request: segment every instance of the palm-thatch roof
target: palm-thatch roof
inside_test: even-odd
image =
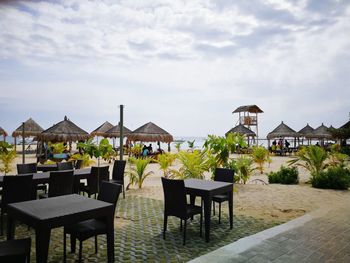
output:
[[[248,136],[255,137],[256,135],[256,133],[252,131],[243,125],[241,124],[238,125],[231,129],[225,134],[226,136],[230,133],[237,133]]]
[[[112,128],[113,128],[113,125],[107,121],[105,122],[89,134],[92,136],[105,136],[106,132]]]
[[[277,138],[282,137],[298,137],[300,136],[299,133],[298,133],[291,128],[285,124],[284,125],[283,120],[280,125],[279,125],[271,132],[267,135],[267,139]]]
[[[110,138],[115,138],[120,137],[120,128],[119,124],[106,131],[105,134],[102,136]],[[123,127],[123,136],[129,135],[132,131],[124,126]]]
[[[350,121],[348,121],[348,122],[341,126],[340,129],[350,129]]]
[[[65,116],[64,120],[56,124],[39,134],[37,138],[43,141],[62,142],[85,140],[89,138],[90,136],[87,132],[79,127],[71,121]]]
[[[1,127],[0,128],[0,134],[4,136],[5,137],[8,135],[6,131]]]
[[[320,139],[332,139],[332,133],[330,132],[328,127],[326,127],[322,122],[321,126],[320,126],[313,131],[313,133],[305,137],[311,138]]]
[[[24,123],[24,135],[25,137],[36,136],[41,133],[44,129],[31,118],[30,118],[25,122]],[[13,137],[22,136],[23,122],[12,134]]]
[[[307,136],[312,134],[314,130],[314,128],[313,128],[308,124],[303,128],[298,132],[298,133],[303,136]]]
[[[244,105],[246,106],[241,106],[234,110],[232,113],[246,112],[253,113],[263,113],[263,111],[256,105]]]
[[[128,140],[131,141],[155,142],[159,141],[162,142],[169,143],[173,141],[173,136],[166,131],[151,122],[149,122],[135,130],[127,136]]]

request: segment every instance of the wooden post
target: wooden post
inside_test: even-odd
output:
[[[120,160],[123,160],[123,111],[124,105],[120,105],[120,124],[119,122],[120,128],[119,126],[120,130]]]

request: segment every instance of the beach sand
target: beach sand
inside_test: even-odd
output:
[[[264,185],[260,183],[239,184],[235,184],[234,201],[234,213],[238,215],[243,215],[281,222],[287,221],[314,210],[330,206],[334,207],[339,206],[350,200],[350,191],[325,190],[312,188],[311,185],[306,183],[309,179],[309,175],[307,171],[299,168],[300,181],[299,185],[292,185],[270,184]],[[138,189],[134,187],[127,191],[125,195],[134,195],[163,200],[163,193],[161,185],[161,180],[162,172],[159,168],[159,165],[155,163],[150,163],[147,170],[154,173],[146,179],[142,189]],[[259,179],[268,182],[266,174],[271,171],[277,171],[281,165],[287,166],[287,162],[291,157],[272,156],[272,163],[266,164],[264,174],[255,173],[250,180]],[[16,163],[22,163],[21,156],[18,156],[12,166],[13,170],[10,174],[16,174]],[[26,155],[26,163],[35,162],[36,160],[34,155]],[[112,165],[102,160],[100,165],[111,165],[110,171],[112,171]],[[180,163],[176,162],[172,168],[176,169],[180,167]],[[205,177],[209,178],[211,174],[207,173]],[[128,177],[126,177],[126,186],[128,183]],[[223,209],[228,209],[224,204]],[[128,164],[126,169],[128,171]]]

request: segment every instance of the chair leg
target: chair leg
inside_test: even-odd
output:
[[[213,200],[212,204],[213,202],[213,215],[215,215],[215,202]]]
[[[0,229],[1,227],[0,232],[1,237],[3,234],[3,213],[2,209],[3,211],[3,207],[1,210],[0,221]]]
[[[65,263],[66,261],[66,233],[64,230],[63,236],[64,234],[63,239],[63,262]]]
[[[200,215],[200,237],[202,237],[202,227],[203,215],[203,211]]]
[[[71,253],[75,253],[76,249],[76,238],[75,236],[71,234],[70,237],[71,242],[70,240],[71,243]]]
[[[184,222],[184,226],[183,241],[183,245],[185,245],[186,241],[186,231],[187,225],[187,221],[185,218]]]
[[[219,225],[221,222],[221,202],[219,202]]]
[[[180,232],[182,232],[182,219],[180,219]]]
[[[163,238],[165,241],[165,237],[167,228],[167,218],[168,220],[167,215],[164,215],[164,219],[163,234]]]
[[[98,244],[97,235],[95,235],[95,254],[99,253],[98,252]]]
[[[82,242],[83,241],[79,240],[79,262],[82,262]]]
[[[123,197],[125,200],[125,187],[123,183]]]

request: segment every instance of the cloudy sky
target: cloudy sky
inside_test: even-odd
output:
[[[106,120],[116,124],[119,119],[119,104],[125,104],[125,126],[134,129],[147,122],[152,121],[176,136],[205,136],[209,134],[221,135],[237,124],[238,116],[231,114],[239,105],[256,104],[265,112],[260,115],[260,136],[264,137],[282,121],[297,131],[308,123],[315,128],[322,123],[339,127],[349,119],[350,101],[350,0],[255,0],[179,1],[167,0],[83,1],[63,0],[58,1],[0,1],[0,126],[11,132],[23,121],[32,116],[44,129],[63,119],[64,114],[85,130],[91,131]]]

